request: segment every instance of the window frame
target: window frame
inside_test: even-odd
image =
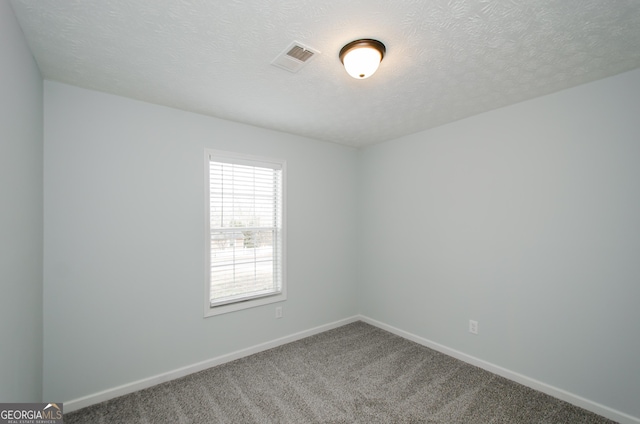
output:
[[[205,148],[204,160],[205,218],[205,250],[204,318],[284,301],[287,299],[287,274],[286,269],[287,245],[286,216],[287,182],[286,160]],[[212,306],[210,301],[211,295],[211,253],[212,249],[211,236],[212,229],[211,224],[210,193],[211,178],[210,173],[210,164],[211,160],[215,161],[268,168],[281,169],[281,250],[280,271],[282,278],[281,293],[266,294],[259,297],[249,296],[223,304]]]

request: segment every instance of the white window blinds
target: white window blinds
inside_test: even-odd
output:
[[[283,267],[283,163],[249,159],[242,157],[225,156],[209,153],[209,225],[210,268],[209,301],[211,309],[218,306],[282,293],[284,284]]]

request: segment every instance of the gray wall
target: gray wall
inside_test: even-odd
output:
[[[353,149],[149,104],[47,81],[45,85],[45,244],[44,282],[45,286],[44,395],[52,399],[71,400],[165,372],[355,315],[357,311],[356,167],[359,154]],[[203,319],[205,222],[204,148],[211,148],[286,159],[287,163],[288,300],[282,304],[285,318],[275,320],[275,304]]]
[[[361,193],[361,311],[364,315],[459,351],[640,418],[640,368],[637,363],[640,356],[640,216],[640,70],[631,72],[484,114],[363,150],[362,154]],[[468,319],[480,321],[477,337],[467,332]]]
[[[40,402],[42,395],[42,228],[43,213],[42,152],[43,148],[42,79],[8,1],[0,0],[0,249],[0,402]]]

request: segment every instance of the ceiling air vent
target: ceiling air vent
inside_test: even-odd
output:
[[[271,62],[272,65],[294,73],[298,71],[317,56],[321,53],[317,50],[298,42],[294,42],[290,45]]]

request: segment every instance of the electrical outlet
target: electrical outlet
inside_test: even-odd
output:
[[[275,308],[275,318],[277,318],[278,319],[283,317],[283,313],[282,308],[283,307],[279,306]]]
[[[468,331],[473,334],[478,334],[478,322],[474,320],[469,320],[469,327]]]

